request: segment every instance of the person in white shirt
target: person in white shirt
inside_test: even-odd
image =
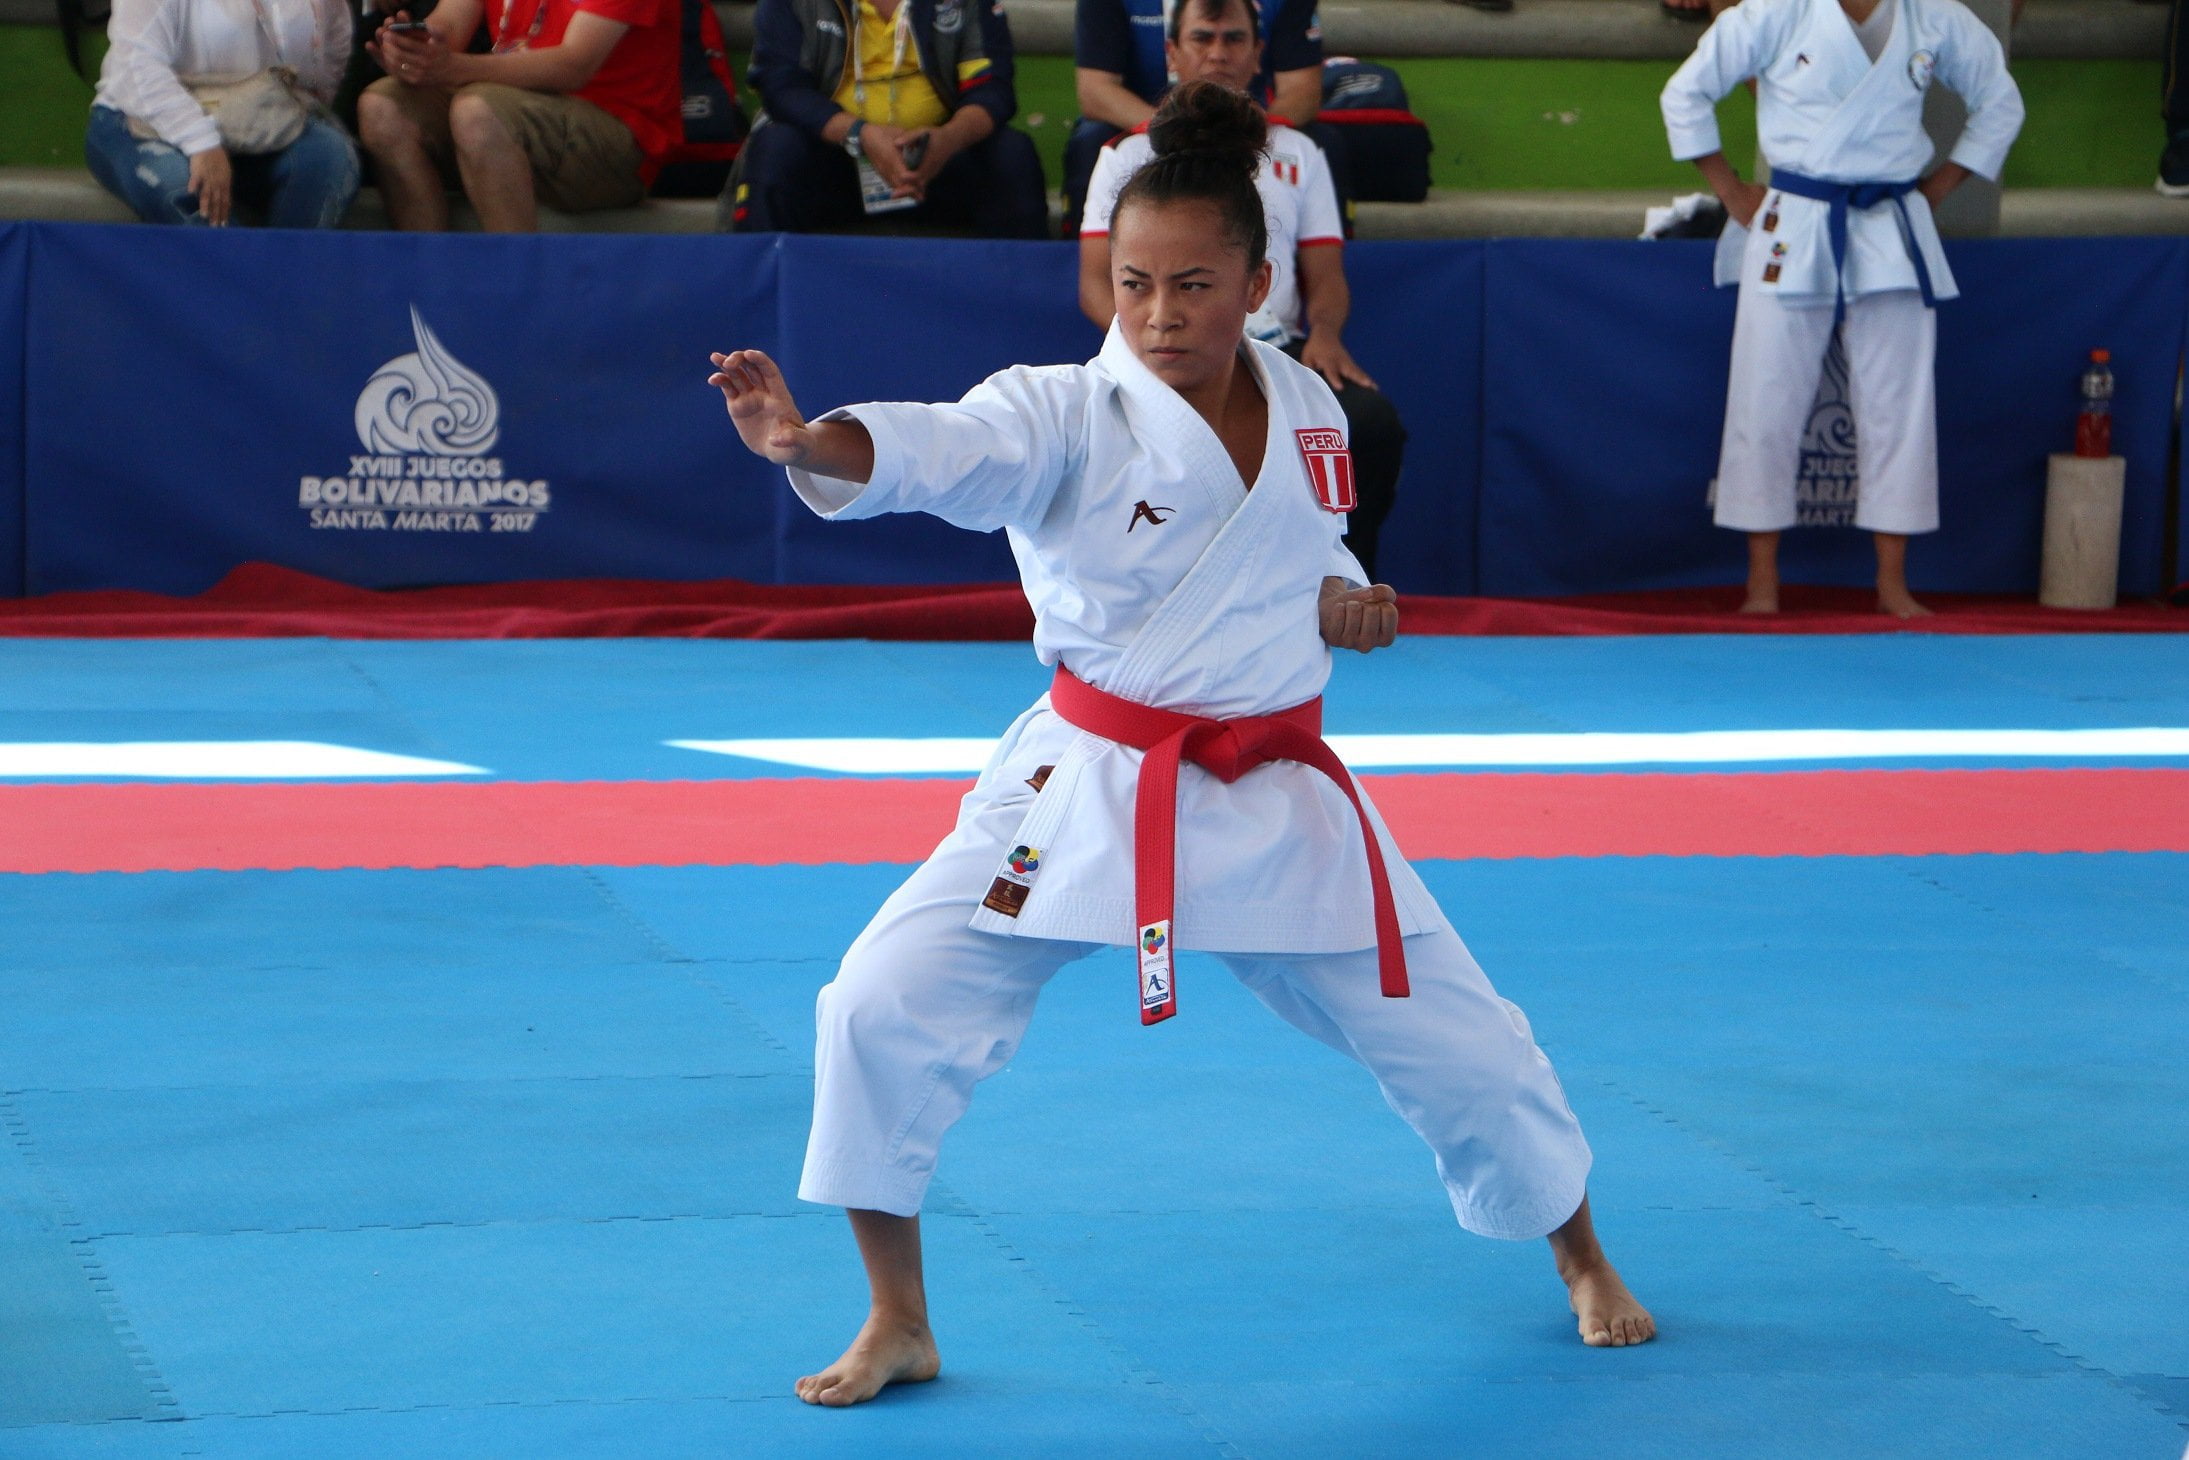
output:
[[[1346,348],[1342,333],[1350,312],[1350,291],[1343,265],[1344,225],[1326,156],[1313,139],[1274,119],[1268,127],[1268,150],[1255,182],[1266,214],[1273,279],[1269,298],[1247,323],[1247,334],[1277,346],[1325,377],[1346,416],[1360,500],[1348,526],[1348,546],[1373,578],[1377,570],[1379,532],[1394,504],[1407,436],[1397,410]],[[1259,70],[1263,46],[1257,10],[1245,0],[1180,0],[1170,12],[1166,55],[1179,84],[1206,80],[1245,97]],[[1105,145],[1089,181],[1080,234],[1081,261],[1079,291],[1083,312],[1101,328],[1112,318],[1109,221],[1119,190],[1153,155],[1144,124]]]
[[[1796,484],[1800,443],[1832,334],[1843,321],[1860,484],[1855,524],[1876,535],[1878,607],[1903,619],[1929,613],[1908,591],[1907,536],[1938,527],[1934,302],[1958,297],[1931,209],[1972,173],[1997,179],[2024,113],[1997,38],[1958,0],[1746,0],[1718,17],[1662,91],[1661,104],[1674,158],[1694,161],[1730,215],[1717,255],[1717,282],[1740,286],[1714,520],[1750,536],[1745,613],[1779,610],[1778,538],[1797,519]],[[1714,105],[1749,77],[1757,82],[1759,143],[1772,168],[1771,186],[1742,181],[1722,153]],[[1968,103],[1968,121],[1949,159],[1923,177],[1934,150],[1922,122],[1925,93],[1935,79]]]
[[[1514,1240],[1547,1237],[1583,1342],[1602,1348],[1648,1342],[1655,1328],[1597,1244],[1586,1198],[1591,1152],[1524,1015],[1496,994],[1318,728],[1333,647],[1368,651],[1394,642],[1398,610],[1390,587],[1367,583],[1340,536],[1349,475],[1342,415],[1324,379],[1244,331],[1271,285],[1267,234],[1254,184],[1264,120],[1245,98],[1202,82],[1180,87],[1155,119],[1159,156],[1128,184],[1113,210],[1116,318],[1095,361],[1000,371],[953,404],[860,404],[807,421],[775,364],[756,350],[713,355],[713,376],[745,447],[782,466],[805,505],[831,520],[913,511],[1009,536],[1036,619],[1033,647],[1055,681],[1006,733],[943,843],[874,916],[818,999],[814,1115],[799,1196],[847,1209],[871,1287],[868,1321],[838,1361],[795,1384],[805,1402],[839,1408],[940,1371],[921,1273],[919,1214],[946,1133],[1016,1050],[1047,979],[1103,944],[1134,948],[1138,984],[1119,987],[1119,1017],[1169,1019],[1196,971],[1173,967],[1177,948],[1212,954],[1280,1017],[1364,1065],[1430,1149],[1456,1218],[1471,1232]]]
[[[352,20],[344,0],[114,0],[108,27],[109,40],[87,129],[86,160],[95,178],[148,222],[227,225],[238,200],[261,213],[270,226],[300,228],[337,226],[359,189],[360,169],[356,146],[327,111],[351,54]],[[192,89],[243,81],[277,66],[294,75],[294,87],[308,114],[296,139],[274,151],[242,153],[225,144],[218,121]]]

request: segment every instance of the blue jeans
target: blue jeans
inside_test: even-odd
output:
[[[324,228],[338,225],[360,188],[360,167],[355,144],[337,124],[315,115],[297,140],[279,152],[254,155],[230,154],[235,201],[264,214],[269,227]],[[85,145],[86,164],[99,183],[129,206],[144,222],[202,224],[195,196],[189,189],[189,159],[169,143],[132,136],[122,113],[106,106],[92,107]]]

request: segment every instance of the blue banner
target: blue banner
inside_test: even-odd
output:
[[[1516,241],[1490,244],[1485,296],[1485,424],[1479,592],[1527,596],[1739,582],[1742,536],[1713,528],[1705,501],[1721,430],[1734,291],[1709,288],[1709,244]],[[2117,381],[2115,447],[2130,460],[2121,592],[2148,593],[2158,586],[2174,381],[2183,350],[2181,301],[2189,298],[2189,243],[2171,237],[1962,241],[1950,249],[1964,298],[1941,306],[1938,367],[1942,528],[1911,551],[1911,577],[1919,589],[2027,594],[2036,588],[2047,454],[2072,447],[2077,382],[2089,348],[2111,348]],[[1788,533],[1781,552],[1788,581],[1862,585],[1875,575],[1869,537],[1847,528],[1814,527]]]
[[[238,563],[261,559],[371,588],[564,576],[771,579],[775,569],[773,474],[728,439],[719,395],[705,385],[709,346],[731,338],[775,348],[778,240],[759,238],[434,236],[42,225],[33,230],[27,331],[29,592],[120,586],[195,594]]]
[[[28,227],[14,223],[0,223],[0,361],[5,361],[13,374],[12,382],[0,376],[0,596],[19,596],[24,592],[25,454],[24,434],[27,381],[25,353],[27,339],[23,316],[27,294]]]
[[[1089,359],[1101,341],[1076,307],[1076,251],[1066,245],[819,237],[432,236],[34,224],[0,227],[0,352],[20,356],[19,385],[0,394],[0,593],[124,587],[192,594],[244,561],[267,561],[370,587],[568,577],[887,583],[995,580],[1013,576],[1006,543],[917,518],[830,525],[805,512],[776,471],[741,450],[705,377],[709,350],[753,346],[775,355],[808,413],[863,399],[950,400],[997,368]],[[1348,248],[1351,352],[1397,405],[1411,435],[1397,507],[1383,537],[1382,575],[1406,591],[1530,596],[1738,582],[1742,539],[1711,526],[1706,501],[1722,421],[1733,294],[1708,287],[1708,244],[1516,240],[1362,244]],[[2117,447],[2130,461],[2122,592],[2160,587],[2174,385],[2189,313],[2189,241],[2175,237],[1962,242],[1952,252],[1966,297],[1941,309],[1939,378],[1944,526],[1912,554],[1919,588],[2030,593],[2036,581],[2046,454],[2070,443],[2079,365],[2093,345],[2114,351]],[[1790,581],[1866,583],[1873,568],[1866,536],[1840,527],[1791,532],[1784,552]],[[1836,471],[1824,440],[1812,460],[1821,480]]]
[[[959,241],[945,244],[849,237],[800,237],[785,248],[780,279],[781,364],[802,410],[810,417],[841,405],[880,400],[953,401],[986,377],[1013,364],[1078,363],[1094,356],[1102,337],[1077,307],[1077,250],[1046,243]],[[918,514],[838,524],[818,519],[778,485],[776,530],[781,552],[774,581],[801,583],[917,583],[1013,580],[1017,573],[1003,534],[975,535]]]
[[[2189,240],[2174,236],[1989,240],[1948,247],[1963,299],[1941,307],[1938,362],[1942,512],[1937,555],[1962,576],[1937,587],[2034,593],[2038,580],[2048,456],[2073,450],[2080,381],[2092,348],[2110,349],[2114,376],[2113,448],[2128,464],[2119,591],[2126,597],[2160,590],[2176,386],[2184,350],[2184,311],[2189,308]],[[1911,565],[1931,552],[1927,541],[1911,550]]]
[[[1442,594],[1477,593],[1477,532],[1483,451],[1485,344],[1483,329],[1484,244],[1474,241],[1353,243],[1344,250],[1353,311],[1344,336],[1350,353],[1395,405],[1409,436],[1395,507],[1379,538],[1378,575],[1405,591]]]

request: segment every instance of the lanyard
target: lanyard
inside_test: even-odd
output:
[[[547,14],[548,0],[535,0],[529,28],[522,40],[513,39],[511,22],[516,6],[516,0],[503,0],[503,5],[497,20],[496,35],[493,52],[499,54],[528,48],[541,34]]]
[[[899,0],[891,20],[893,46],[891,75],[888,79],[888,122],[893,124],[898,120],[897,103],[897,81],[904,71],[904,61],[911,42],[910,13],[912,0]],[[854,84],[854,101],[857,106],[864,110],[867,95],[863,67],[863,50],[857,32],[859,11],[864,7],[855,0],[854,11],[855,23],[851,46]]]

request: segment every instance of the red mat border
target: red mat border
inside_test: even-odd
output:
[[[62,593],[0,601],[0,637],[139,638],[322,637],[360,639],[501,639],[650,636],[728,638],[1024,641],[1032,631],[1032,615],[1016,585],[848,586],[759,585],[732,580],[691,583],[594,579],[369,590],[266,564],[249,564],[193,598],[126,591]],[[1906,623],[1876,613],[1867,590],[1788,588],[1785,613],[1769,617],[1737,615],[1737,587],[1531,600],[1406,596],[1402,602],[1402,632],[1419,635],[1548,636],[1714,633],[1950,633],[2175,632],[2189,630],[2189,610],[2154,601],[2097,612],[2049,609],[2021,599],[1932,595],[1936,616]]]

